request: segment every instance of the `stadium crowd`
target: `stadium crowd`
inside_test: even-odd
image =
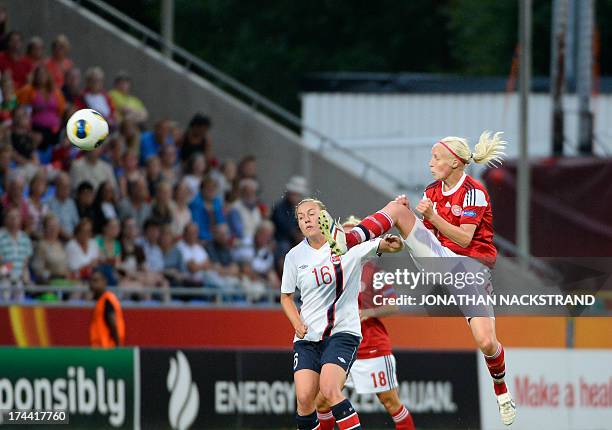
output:
[[[110,286],[129,287],[123,298],[138,300],[169,300],[172,287],[180,286],[217,292],[215,300],[261,302],[273,297],[269,292],[278,290],[282,255],[302,238],[292,212],[295,205],[308,191],[306,180],[298,176],[291,178],[286,187],[286,195],[271,208],[258,197],[260,193],[256,157],[246,154],[241,160],[218,159],[210,133],[212,122],[208,116],[196,112],[185,128],[168,118],[151,119],[145,105],[132,91],[132,78],[125,73],[117,73],[111,89],[106,88],[105,72],[100,67],[88,67],[84,72],[70,59],[70,41],[60,34],[50,43],[50,53],[41,37],[32,37],[23,48],[22,34],[14,31],[0,34],[0,215],[2,222],[0,235],[0,298],[58,300],[58,294],[24,292],[24,286],[82,286],[95,269],[102,270]],[[107,119],[111,132],[103,146],[85,153],[72,146],[66,138],[65,125],[72,113],[81,108],[93,108]],[[62,299],[85,299],[82,292],[63,294]],[[157,289],[139,292],[143,286]]]

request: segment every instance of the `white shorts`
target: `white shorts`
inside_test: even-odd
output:
[[[379,393],[396,389],[398,385],[396,373],[396,358],[392,355],[383,356],[367,359],[357,359],[351,368],[345,384],[346,387],[353,388],[359,394]]]
[[[486,272],[487,279],[486,283],[477,290],[479,294],[492,294],[491,274],[490,271],[484,264],[473,258],[457,254],[448,248],[442,245],[434,233],[423,224],[422,220],[416,218],[415,223],[407,238],[403,239],[403,241],[417,267],[426,271],[439,272],[437,271],[452,272]],[[474,316],[487,316],[494,319],[493,307],[488,305],[477,309],[466,307],[460,307],[468,321]],[[433,257],[448,257],[449,260],[442,262]]]

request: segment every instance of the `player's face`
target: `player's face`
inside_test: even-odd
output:
[[[452,171],[449,155],[447,150],[440,145],[437,144],[433,146],[431,153],[431,158],[429,162],[430,171],[434,179],[439,180],[443,180],[447,178]]]
[[[313,202],[307,202],[301,204],[297,209],[297,218],[299,227],[303,235],[307,238],[312,238],[322,234],[318,227],[318,218],[320,211],[319,206]]]

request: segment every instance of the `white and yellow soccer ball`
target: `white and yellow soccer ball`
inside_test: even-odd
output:
[[[75,112],[70,118],[67,123],[66,130],[67,136],[70,142],[81,150],[91,151],[100,146],[108,135],[109,131],[109,127],[107,122],[101,114],[92,109],[82,109]]]

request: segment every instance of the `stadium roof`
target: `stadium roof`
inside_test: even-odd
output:
[[[455,75],[402,73],[335,72],[308,74],[300,80],[301,93],[315,92],[360,93],[487,93],[506,92],[508,77],[479,77]],[[545,77],[533,77],[532,82],[532,91],[538,93],[549,93],[549,79]],[[612,77],[605,76],[599,79],[597,83],[599,87],[598,93],[612,93]],[[573,92],[576,85],[568,85],[568,91]],[[518,82],[515,82],[515,90],[518,90]]]

